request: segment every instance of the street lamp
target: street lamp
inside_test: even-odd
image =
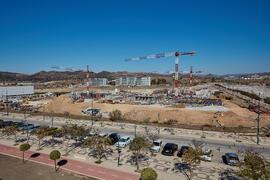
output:
[[[135,123],[134,125],[134,135],[136,138],[136,129],[137,125]]]
[[[260,112],[261,114],[260,109],[260,102],[262,98],[261,98],[263,94],[264,93],[259,93],[259,99],[258,106],[258,110],[257,125],[257,143],[259,146],[259,140],[260,126]]]
[[[26,132],[27,134],[27,143],[29,143],[29,134],[28,129],[29,131],[28,124],[28,119],[26,117],[26,112],[24,110],[24,120],[25,120],[27,124],[27,128]]]
[[[118,168],[120,165],[120,152],[121,154],[119,142],[120,138],[118,141]]]

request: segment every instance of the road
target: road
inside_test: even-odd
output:
[[[259,145],[253,144],[255,145],[248,145],[241,143],[235,143],[222,141],[218,141],[210,139],[206,139],[199,138],[195,139],[195,140],[203,142],[205,147],[209,148],[216,151],[217,149],[221,153],[231,152],[235,152],[247,150],[251,150],[251,149],[260,153],[264,155],[265,158],[270,159],[270,147],[264,147]],[[160,138],[164,143],[169,142],[175,143],[179,145],[179,146],[192,144],[193,139],[195,138],[186,137],[182,137],[178,135],[168,135],[160,134],[161,138]],[[108,127],[100,128],[100,130],[107,132],[105,133],[110,133],[114,132],[118,133],[122,136],[131,136],[131,138],[134,138],[134,134],[135,134],[134,130],[126,129],[121,129],[119,126],[119,129],[112,128]],[[51,123],[47,121],[37,120],[29,120],[28,123],[31,123],[37,125],[46,125],[50,127]],[[53,122],[54,126],[60,127],[65,124],[63,122]],[[13,120],[12,118],[8,117],[3,117],[0,119],[7,120]],[[16,119],[16,121],[23,121],[23,119]],[[143,132],[141,131],[137,131],[137,135]]]

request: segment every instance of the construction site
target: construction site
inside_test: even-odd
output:
[[[192,66],[190,67],[189,76],[189,85],[183,85],[179,80],[178,63],[180,57],[184,55],[194,55],[196,52],[186,52],[182,53],[177,52],[173,53],[169,53],[146,56],[138,58],[129,58],[124,61],[133,61],[174,56],[175,58],[175,72],[173,75],[174,82],[172,87],[163,87],[155,88],[151,87],[151,77],[129,78],[125,77],[119,79],[125,83],[119,83],[115,86],[109,86],[103,77],[102,83],[96,83],[104,86],[95,85],[91,83],[90,77],[93,72],[90,72],[88,65],[85,72],[86,78],[85,77],[86,84],[85,88],[64,93],[58,94],[49,93],[32,95],[31,97],[21,98],[18,103],[18,97],[9,97],[9,101],[6,100],[4,94],[3,96],[1,108],[3,112],[7,109],[19,111],[28,111],[51,114],[66,114],[85,117],[97,116],[104,119],[109,119],[109,113],[115,110],[120,110],[122,115],[121,120],[131,122],[166,124],[174,126],[183,125],[201,127],[220,127],[218,128],[231,127],[240,128],[244,127],[251,128],[257,126],[257,120],[258,112],[262,113],[260,125],[267,128],[270,127],[270,122],[269,113],[270,108],[269,104],[261,102],[261,109],[257,108],[259,101],[244,96],[218,84],[210,83],[193,86],[193,74],[202,73],[202,71],[193,72]],[[144,86],[135,89],[137,79],[141,82],[142,78]],[[64,69],[55,66],[53,68]],[[100,81],[96,77],[95,82]],[[5,105],[5,100],[9,105]]]

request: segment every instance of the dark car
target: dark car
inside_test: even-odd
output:
[[[3,128],[7,126],[12,126],[14,124],[13,121],[4,121],[0,123],[0,128]]]
[[[224,163],[231,166],[238,166],[239,162],[239,159],[237,154],[235,153],[226,153],[224,157]]]
[[[109,135],[109,137],[111,140],[111,145],[113,145],[117,142],[119,141],[120,137],[121,136],[117,133],[113,133]]]
[[[165,155],[170,156],[174,156],[175,151],[177,151],[178,147],[178,145],[173,143],[167,143],[164,147],[162,151],[162,154]]]
[[[189,146],[182,146],[178,153],[177,154],[178,157],[182,157],[186,151],[191,147]]]

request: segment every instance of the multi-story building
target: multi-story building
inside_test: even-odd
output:
[[[121,77],[117,79],[116,78],[115,85],[118,86],[150,86],[151,84],[151,77],[146,77],[147,76],[143,77]]]
[[[30,95],[34,94],[34,86],[1,86],[0,89],[0,97],[9,96],[17,96]]]
[[[89,85],[92,86],[107,86],[108,85],[108,81],[107,78],[90,78],[89,81]]]

